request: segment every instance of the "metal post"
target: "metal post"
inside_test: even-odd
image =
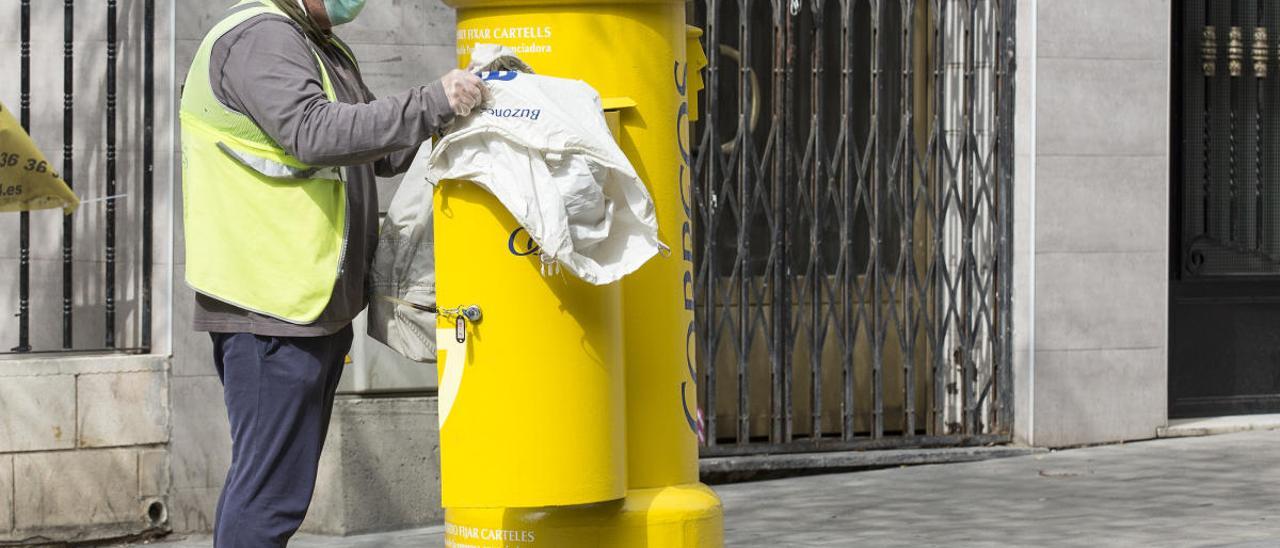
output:
[[[1263,216],[1264,205],[1263,196],[1263,142],[1264,138],[1263,123],[1263,113],[1265,109],[1265,84],[1267,76],[1270,53],[1269,38],[1264,16],[1265,2],[1258,1],[1252,48],[1253,68],[1256,96],[1254,138],[1254,244],[1253,249],[1258,252],[1264,252],[1263,242],[1266,236],[1266,223]]]
[[[1012,0],[1000,0],[1001,23],[997,49],[999,53],[999,108],[997,112],[999,133],[997,147],[998,161],[1000,258],[997,274],[999,285],[999,356],[996,383],[998,428],[990,430],[997,433],[1012,433],[1014,420],[1012,367],[1013,361],[1012,313],[1012,267],[1014,238],[1013,224],[1014,170],[1014,128],[1016,37],[1016,2]]]
[[[809,230],[809,262],[807,285],[809,296],[809,318],[810,414],[811,437],[820,438],[822,434],[822,345],[825,335],[822,289],[826,275],[823,265],[823,256],[821,243],[824,224],[823,207],[827,184],[824,161],[826,157],[822,132],[823,113],[821,95],[823,79],[823,0],[814,0],[809,3],[812,16],[812,46],[810,76],[810,104],[808,152],[811,156],[809,166],[810,174],[809,187],[812,215]]]
[[[1227,49],[1228,59],[1229,85],[1228,184],[1229,196],[1228,219],[1228,244],[1234,246],[1237,242],[1237,204],[1238,195],[1237,172],[1237,95],[1239,90],[1238,81],[1243,72],[1243,30],[1239,25],[1238,2],[1234,1],[1231,4],[1230,23]]]
[[[1201,148],[1202,152],[1202,195],[1200,218],[1201,226],[1198,234],[1213,235],[1211,220],[1212,199],[1211,176],[1212,170],[1211,141],[1211,121],[1213,81],[1217,71],[1217,32],[1212,20],[1213,11],[1207,3],[1204,15],[1206,24],[1201,33],[1201,53],[1204,96],[1202,114],[1202,124],[1203,128]]]
[[[720,330],[716,328],[720,314],[717,308],[718,287],[717,204],[716,198],[720,183],[719,170],[722,161],[720,144],[722,140],[717,130],[719,80],[719,0],[706,0],[705,32],[705,49],[708,61],[705,74],[706,100],[700,103],[702,110],[700,116],[703,126],[703,136],[701,140],[699,164],[702,168],[698,182],[692,187],[701,194],[694,199],[699,208],[695,218],[705,221],[693,231],[703,239],[700,270],[703,275],[700,294],[703,299],[698,338],[703,350],[701,354],[705,375],[702,385],[705,408],[704,430],[706,446],[716,446],[718,434],[717,363]]]
[[[62,177],[69,187],[73,189],[74,167],[74,73],[74,0],[64,0],[64,45],[63,71],[64,85],[63,154]],[[74,224],[72,216],[63,216],[62,224],[62,348],[68,350],[73,347],[73,267]]]
[[[882,141],[882,125],[881,115],[883,90],[880,75],[885,47],[882,43],[883,35],[881,31],[884,7],[880,0],[870,0],[871,12],[871,83],[870,98],[871,110],[870,123],[872,144],[870,175],[871,202],[870,227],[870,259],[872,266],[869,282],[871,286],[871,347],[873,396],[872,439],[878,439],[884,436],[884,396],[883,351],[885,331],[881,317],[884,315],[882,293],[883,264],[880,246],[881,240],[883,197],[886,184],[881,181],[882,167],[885,151]]]
[[[30,312],[29,308],[30,294],[30,214],[24,210],[20,215],[19,241],[20,251],[19,278],[19,343],[12,350],[18,352],[29,352],[31,348],[29,337]],[[31,9],[30,0],[21,0],[20,57],[20,122],[25,131],[30,132],[30,53]]]
[[[141,263],[142,298],[140,346],[146,351],[151,350],[152,312],[153,226],[154,141],[154,81],[155,49],[155,0],[144,0],[144,26],[143,137],[142,256]]]
[[[770,307],[767,336],[769,341],[770,415],[769,441],[776,444],[783,443],[789,439],[790,416],[786,383],[788,363],[783,325],[788,314],[784,299],[786,278],[781,273],[785,258],[770,256],[764,282],[768,289]],[[778,46],[785,41],[786,31],[785,13],[790,0],[770,0],[771,14],[770,22],[772,51],[769,57],[771,99],[769,120],[772,132],[766,144],[766,150],[775,149],[786,126],[784,116],[779,110],[780,97],[784,90],[784,53]],[[766,172],[762,170],[756,184],[767,184],[769,192],[768,210],[773,219],[768,240],[772,246],[777,246],[786,227],[777,204],[782,201],[781,193],[786,191],[776,181],[783,176],[780,172],[782,154],[775,153]],[[749,36],[751,30],[750,13],[740,13],[743,37]],[[747,68],[747,58],[748,41],[741,41],[739,45],[743,52],[742,66]],[[741,146],[754,146],[753,133],[739,131],[746,135]],[[751,212],[743,211],[742,225],[749,225]],[[747,79],[742,77],[740,85],[746,85]],[[745,154],[747,149],[742,149],[740,154]],[[760,92],[753,89],[752,94]]]
[[[960,306],[957,317],[959,324],[959,334],[956,344],[956,351],[960,358],[959,369],[959,405],[960,433],[965,435],[972,434],[973,411],[976,370],[972,349],[975,330],[972,312],[980,301],[974,295],[975,277],[975,237],[976,183],[974,175],[977,152],[974,140],[974,113],[976,109],[975,82],[973,68],[975,51],[972,33],[978,0],[966,0],[965,11],[961,16],[961,47],[965,53],[962,69],[961,115],[961,145],[959,155],[962,165],[959,182],[959,212],[960,266],[958,270]]]
[[[736,440],[738,444],[748,443],[750,436],[749,370],[750,332],[750,315],[747,309],[750,305],[748,271],[749,223],[745,217],[750,205],[749,201],[752,167],[746,160],[746,151],[752,146],[745,127],[749,105],[746,99],[751,59],[750,50],[749,15],[753,0],[739,0],[739,19],[741,54],[739,72],[738,119],[740,139],[736,148],[738,162],[737,171],[737,191],[738,209],[743,217],[739,219],[737,238],[737,302],[738,306],[737,367],[738,418]]]
[[[947,23],[949,0],[934,0],[931,21],[931,33],[934,41],[933,90],[932,134],[934,140],[930,173],[934,176],[930,191],[933,196],[933,277],[932,275],[934,318],[929,327],[932,331],[933,392],[932,419],[934,436],[948,434],[948,426],[950,393],[948,388],[947,377],[950,358],[948,351],[948,307],[950,290],[947,272],[949,261],[946,242],[949,196],[947,179],[949,156],[947,149],[949,138],[947,131],[946,81]]]
[[[841,259],[841,304],[844,321],[841,327],[842,403],[841,439],[848,442],[855,437],[855,423],[856,403],[855,348],[859,323],[854,300],[860,298],[855,269],[856,248],[853,236],[858,199],[858,186],[855,171],[859,171],[858,152],[851,115],[854,110],[854,17],[858,0],[841,0],[841,77],[840,81],[841,137],[840,155],[841,177],[840,255]]]
[[[796,53],[794,22],[791,12],[798,11],[800,0],[777,0],[773,1],[772,112],[773,140],[770,144],[773,168],[769,182],[772,199],[770,206],[774,220],[770,241],[775,251],[769,270],[772,274],[771,295],[771,352],[773,426],[770,437],[776,443],[791,442],[794,432],[794,411],[792,405],[793,363],[791,352],[791,302],[788,234],[790,225],[791,189],[793,182],[788,154],[790,143],[794,141],[794,126],[788,106],[793,104],[794,72]]]
[[[116,147],[117,129],[116,125],[117,43],[117,0],[107,0],[107,39],[106,50],[107,54],[106,97],[106,181],[105,270],[104,306],[105,312],[105,348],[112,348],[116,347],[115,334],[115,234],[116,208],[115,204],[116,188]]]
[[[903,303],[901,307],[903,328],[899,329],[902,351],[904,427],[903,436],[915,436],[916,423],[915,402],[915,355],[914,351],[916,332],[914,324],[915,314],[913,307],[915,287],[914,212],[915,177],[914,160],[914,134],[913,37],[915,4],[914,0],[904,0],[901,7],[902,42],[901,49],[901,126],[899,130],[903,134],[900,158],[901,185],[899,190],[902,210],[901,219],[902,223],[900,253],[906,255],[899,259],[905,261],[903,278],[900,282],[900,292]]]
[[[974,433],[976,399],[977,367],[975,360],[975,332],[974,312],[982,301],[975,291],[977,274],[976,269],[976,234],[977,206],[981,181],[977,174],[981,160],[979,147],[974,136],[976,131],[976,114],[979,103],[976,91],[975,67],[977,63],[976,31],[979,4],[985,0],[969,0],[964,18],[963,44],[966,51],[964,68],[964,101],[962,145],[961,156],[965,162],[961,225],[961,268],[962,292],[961,334],[958,344],[958,351],[962,355],[961,372],[961,433],[966,434]]]

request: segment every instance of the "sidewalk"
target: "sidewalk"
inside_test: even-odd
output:
[[[924,466],[717,486],[725,505],[728,547],[852,546],[1224,546],[1247,547],[1280,546],[1280,430],[1173,439],[1079,449],[973,463]],[[347,538],[299,537],[290,545],[300,548],[340,547],[442,547],[440,527],[415,531]],[[207,537],[157,544],[169,548],[209,547]]]

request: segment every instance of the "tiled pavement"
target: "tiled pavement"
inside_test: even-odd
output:
[[[937,465],[815,476],[717,486],[726,507],[726,534],[728,546],[1088,546],[1191,546],[1280,547],[1280,430],[1174,439],[1069,450],[973,463]],[[300,536],[290,545],[301,548],[322,547],[397,548],[442,546],[440,527],[414,531],[344,538]],[[195,538],[163,544],[166,548],[209,547],[208,538]]]

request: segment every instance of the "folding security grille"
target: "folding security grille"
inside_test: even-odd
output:
[[[1188,0],[1181,4],[1180,53],[1181,73],[1181,195],[1180,274],[1190,277],[1221,276],[1273,276],[1280,273],[1280,190],[1276,182],[1280,167],[1280,156],[1273,153],[1280,125],[1280,90],[1272,61],[1280,55],[1275,39],[1280,21],[1280,4],[1256,0],[1216,2]]]
[[[706,455],[853,448],[991,443],[1008,440],[1011,412],[1009,293],[1012,174],[1014,7],[1013,0],[702,0],[690,20],[704,28],[708,58],[704,114],[694,127],[694,203],[700,400],[705,407]]]

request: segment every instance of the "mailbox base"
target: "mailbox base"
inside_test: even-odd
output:
[[[446,547],[550,547],[565,548],[606,546],[621,548],[717,548],[723,546],[723,513],[719,499],[710,488],[700,483],[683,485],[629,490],[625,499],[578,506],[532,508],[446,508]]]

